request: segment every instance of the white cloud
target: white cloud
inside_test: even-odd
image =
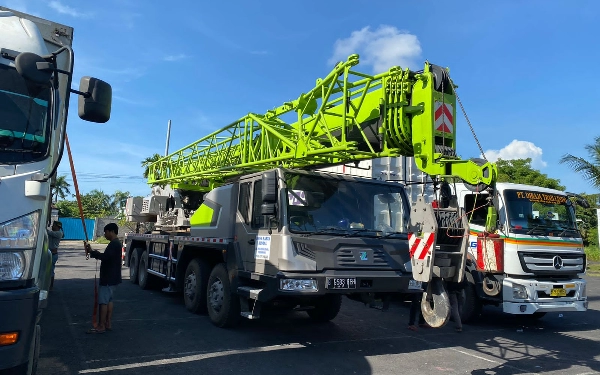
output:
[[[531,142],[518,140],[514,139],[510,144],[499,150],[489,150],[485,151],[485,156],[489,161],[494,162],[500,159],[507,160],[532,158],[531,166],[538,169],[546,167],[547,163],[542,160],[542,149]]]
[[[339,39],[335,42],[333,55],[327,62],[332,65],[340,61],[345,61],[349,55],[358,53],[363,64],[371,65],[376,73],[382,72],[398,65],[404,68],[416,68],[416,59],[420,58],[422,50],[418,37],[405,31],[398,30],[395,26],[382,25],[377,29],[371,32],[370,27],[365,27],[357,31],[353,31],[349,37],[345,39]]]
[[[50,1],[47,5],[59,13],[69,15],[73,17],[80,18],[89,16],[90,15],[86,13],[82,13],[73,8],[63,4],[58,1]]]
[[[179,54],[175,55],[170,55],[163,57],[164,61],[170,61],[168,62],[178,61],[187,58],[187,55],[183,54]]]

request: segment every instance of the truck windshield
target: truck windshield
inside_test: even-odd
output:
[[[400,184],[385,184],[346,180],[342,178],[328,178],[320,176],[286,173],[288,226],[291,232],[302,233],[318,233],[349,236],[390,236],[407,233],[409,222],[409,209],[404,190]]]
[[[508,190],[504,192],[504,196],[507,207],[510,230],[516,233],[525,233],[533,235],[571,236],[578,236],[573,206],[570,200],[565,195],[523,190]]]
[[[15,69],[4,65],[0,65],[0,164],[15,164],[26,163],[41,160],[47,156],[50,129],[49,122],[49,100],[51,91],[49,87],[42,87],[30,84],[21,77]]]

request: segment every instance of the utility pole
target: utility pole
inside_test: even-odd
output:
[[[164,157],[168,155],[169,145],[170,138],[171,124],[171,120],[169,120],[168,123],[167,135],[166,140],[166,144]]]

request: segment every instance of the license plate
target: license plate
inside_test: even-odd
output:
[[[356,278],[327,278],[327,289],[356,289]]]
[[[551,290],[550,295],[550,296],[555,297],[564,297],[567,295],[566,290],[567,289],[561,288],[555,288]]]
[[[410,279],[409,282],[408,289],[411,290],[417,290],[422,289],[422,282]]]

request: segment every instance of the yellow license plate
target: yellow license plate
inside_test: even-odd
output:
[[[567,295],[566,290],[567,289],[560,288],[556,288],[551,290],[550,296],[555,297],[563,297]]]

